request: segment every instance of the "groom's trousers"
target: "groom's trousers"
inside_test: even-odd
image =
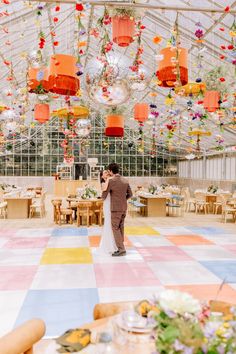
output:
[[[124,222],[126,215],[126,213],[121,211],[112,211],[111,214],[111,220],[112,228],[115,240],[116,245],[119,251],[123,251],[125,250],[124,243]]]

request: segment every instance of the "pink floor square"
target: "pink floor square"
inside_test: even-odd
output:
[[[13,229],[5,229],[1,228],[0,235],[0,237],[11,237],[15,236],[17,230]]]
[[[225,246],[221,246],[223,247],[234,254],[236,254],[236,245],[223,245]]]
[[[26,290],[30,287],[37,270],[37,266],[12,266],[8,267],[2,266],[0,268],[0,290]]]
[[[8,241],[4,246],[3,248],[14,249],[19,249],[38,248],[44,248],[46,247],[49,240],[49,237],[44,237],[36,238],[38,237],[32,238],[26,238],[22,237],[20,238],[13,238]]]
[[[160,282],[150,268],[146,264],[136,262],[136,263],[99,264],[94,265],[97,284],[97,287],[119,287],[142,286],[155,286],[160,285]]]
[[[190,261],[193,259],[192,258],[179,248],[174,246],[162,246],[160,247],[138,248],[137,250],[142,256],[146,262],[159,261]]]

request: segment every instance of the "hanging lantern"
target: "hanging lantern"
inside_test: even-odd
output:
[[[80,87],[80,83],[78,78],[76,74],[77,70],[76,63],[76,58],[70,55],[57,54],[52,56],[51,55],[50,64],[50,73],[49,77],[50,91],[51,92],[63,95],[75,96]]]
[[[86,118],[89,114],[89,110],[87,107],[83,106],[71,106],[73,107],[68,107],[60,108],[56,110],[53,110],[52,114],[51,112],[51,116],[54,116],[65,119],[69,116],[74,119]]]
[[[28,71],[28,81],[27,83],[28,87],[28,91],[31,93],[35,93],[39,94],[41,93],[45,93],[49,91],[49,84],[48,77],[49,75],[48,68],[44,67],[40,68],[35,68],[31,67]]]
[[[220,95],[218,91],[207,91],[205,94],[204,100],[203,103],[205,109],[209,112],[215,112],[219,107],[219,105]]]
[[[178,79],[177,74],[177,70],[178,70],[177,66],[179,66],[179,71],[181,84],[184,85],[188,83],[188,74],[187,59],[188,55],[187,49],[184,48],[169,47],[161,49],[160,53],[162,59],[159,63],[158,68],[156,75],[160,81],[159,86],[166,87],[175,87]],[[177,52],[178,49],[178,54]]]
[[[124,135],[124,117],[121,115],[115,114],[111,114],[106,116],[106,122],[105,135],[111,137],[123,137]]]
[[[136,103],[134,107],[134,119],[138,121],[139,123],[143,123],[148,119],[149,111],[149,105],[146,103]]]
[[[36,104],[34,108],[34,117],[38,122],[42,124],[47,122],[49,120],[50,112],[49,105],[47,104]]]
[[[113,41],[121,47],[126,47],[130,45],[133,41],[133,39],[135,32],[135,21],[134,19],[129,17],[130,16],[114,16],[112,19],[112,27]]]
[[[201,93],[205,93],[206,89],[206,84],[202,82],[200,83],[194,82],[190,82],[185,85],[180,87],[175,88],[175,93],[184,96],[196,96]]]

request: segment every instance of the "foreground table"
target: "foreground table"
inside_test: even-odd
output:
[[[152,354],[155,350],[155,344],[151,339],[147,341],[143,342],[141,338],[144,335],[136,334],[135,336],[140,337],[140,341],[138,338],[139,343],[131,342],[127,342],[121,345],[113,342],[110,345],[110,350],[115,349],[117,354]],[[86,328],[91,330],[93,336],[102,332],[109,331],[115,318],[115,316],[106,318],[94,321],[87,325],[81,326],[81,328]],[[36,344],[34,348],[34,354],[58,354],[57,349],[58,347],[54,339],[49,339],[47,340],[43,340]],[[78,353],[85,354],[104,354],[104,352],[100,346],[101,345],[91,344],[84,349]],[[118,338],[114,333],[113,337]],[[147,335],[144,336],[147,338]]]
[[[7,217],[10,219],[24,219],[29,217],[30,206],[32,203],[32,197],[8,197],[3,199],[7,202]]]

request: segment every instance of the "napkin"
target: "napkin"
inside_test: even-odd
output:
[[[60,346],[61,344],[61,348],[57,350],[60,353],[72,353],[77,352],[83,349],[90,343],[91,337],[91,331],[87,329],[82,329],[76,328],[78,329],[72,329],[68,330],[62,335],[58,338],[57,337],[56,341]]]

